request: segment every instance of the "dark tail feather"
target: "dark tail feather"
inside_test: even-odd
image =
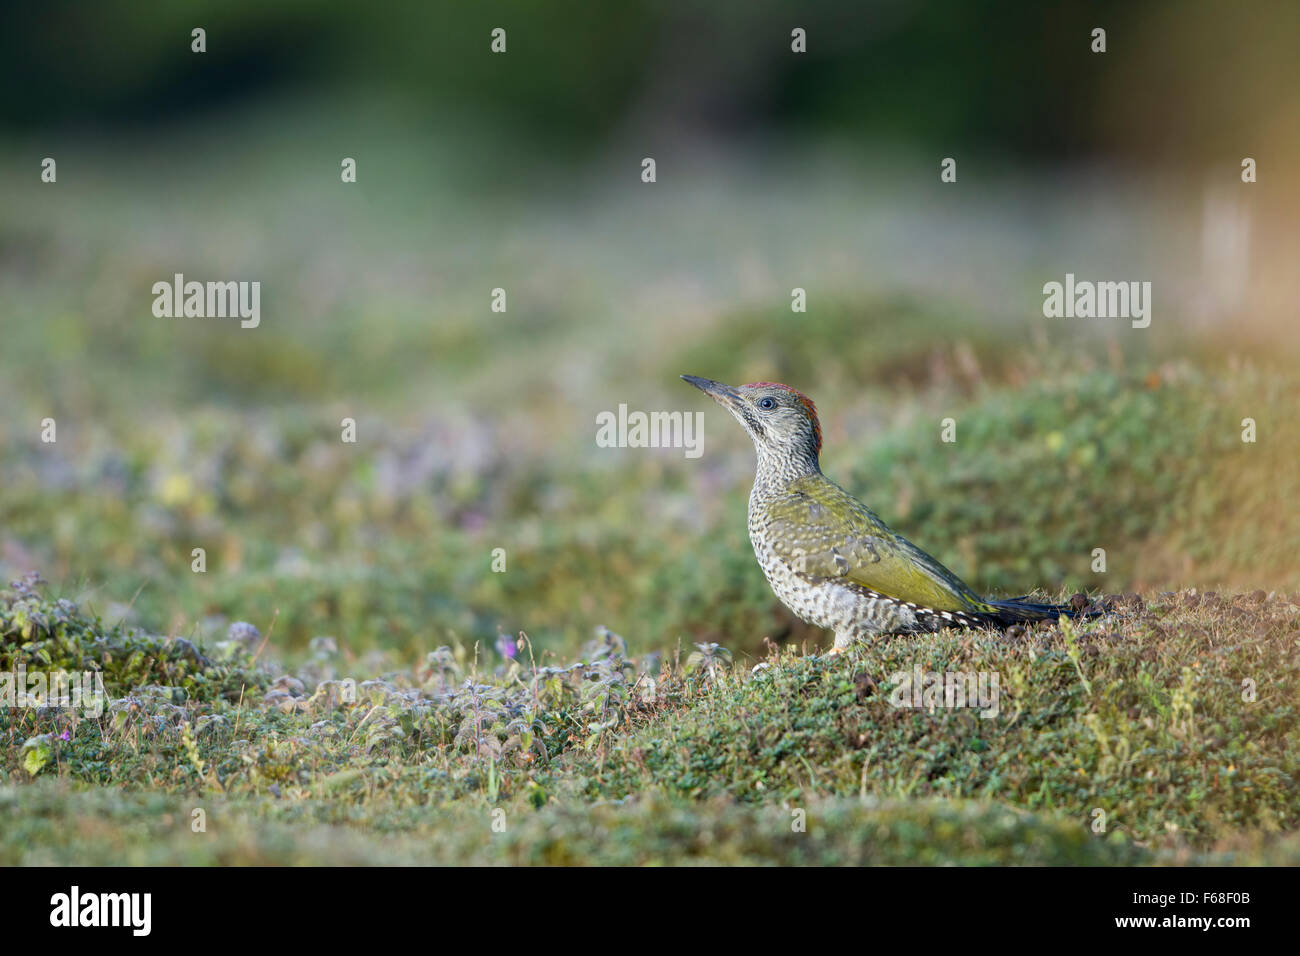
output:
[[[1077,607],[1072,604],[1049,604],[1030,602],[1021,597],[1003,600],[986,600],[986,604],[994,610],[986,614],[988,621],[1003,626],[1008,626],[1013,624],[1046,620],[1055,620],[1063,617],[1072,619],[1094,617],[1103,613],[1101,609],[1091,605]]]

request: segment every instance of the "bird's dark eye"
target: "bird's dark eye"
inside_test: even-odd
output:
[[[764,397],[758,401],[758,407],[764,410],[770,410],[776,407],[776,401],[770,397]]]

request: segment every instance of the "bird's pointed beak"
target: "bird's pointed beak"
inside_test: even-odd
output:
[[[722,406],[730,408],[738,407],[742,401],[740,393],[733,387],[714,381],[691,375],[680,375],[682,379],[706,393]]]

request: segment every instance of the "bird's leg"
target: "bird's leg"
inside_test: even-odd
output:
[[[835,638],[832,648],[827,652],[827,656],[836,656],[845,653],[853,641],[852,635],[847,633],[837,632]]]

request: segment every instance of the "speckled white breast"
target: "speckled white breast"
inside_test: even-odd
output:
[[[851,583],[810,581],[776,553],[768,542],[769,530],[761,517],[762,509],[756,507],[756,497],[751,495],[748,520],[750,538],[756,557],[773,592],[784,605],[803,620],[836,633],[837,645],[871,635],[929,629],[918,618],[914,610],[894,600]]]

